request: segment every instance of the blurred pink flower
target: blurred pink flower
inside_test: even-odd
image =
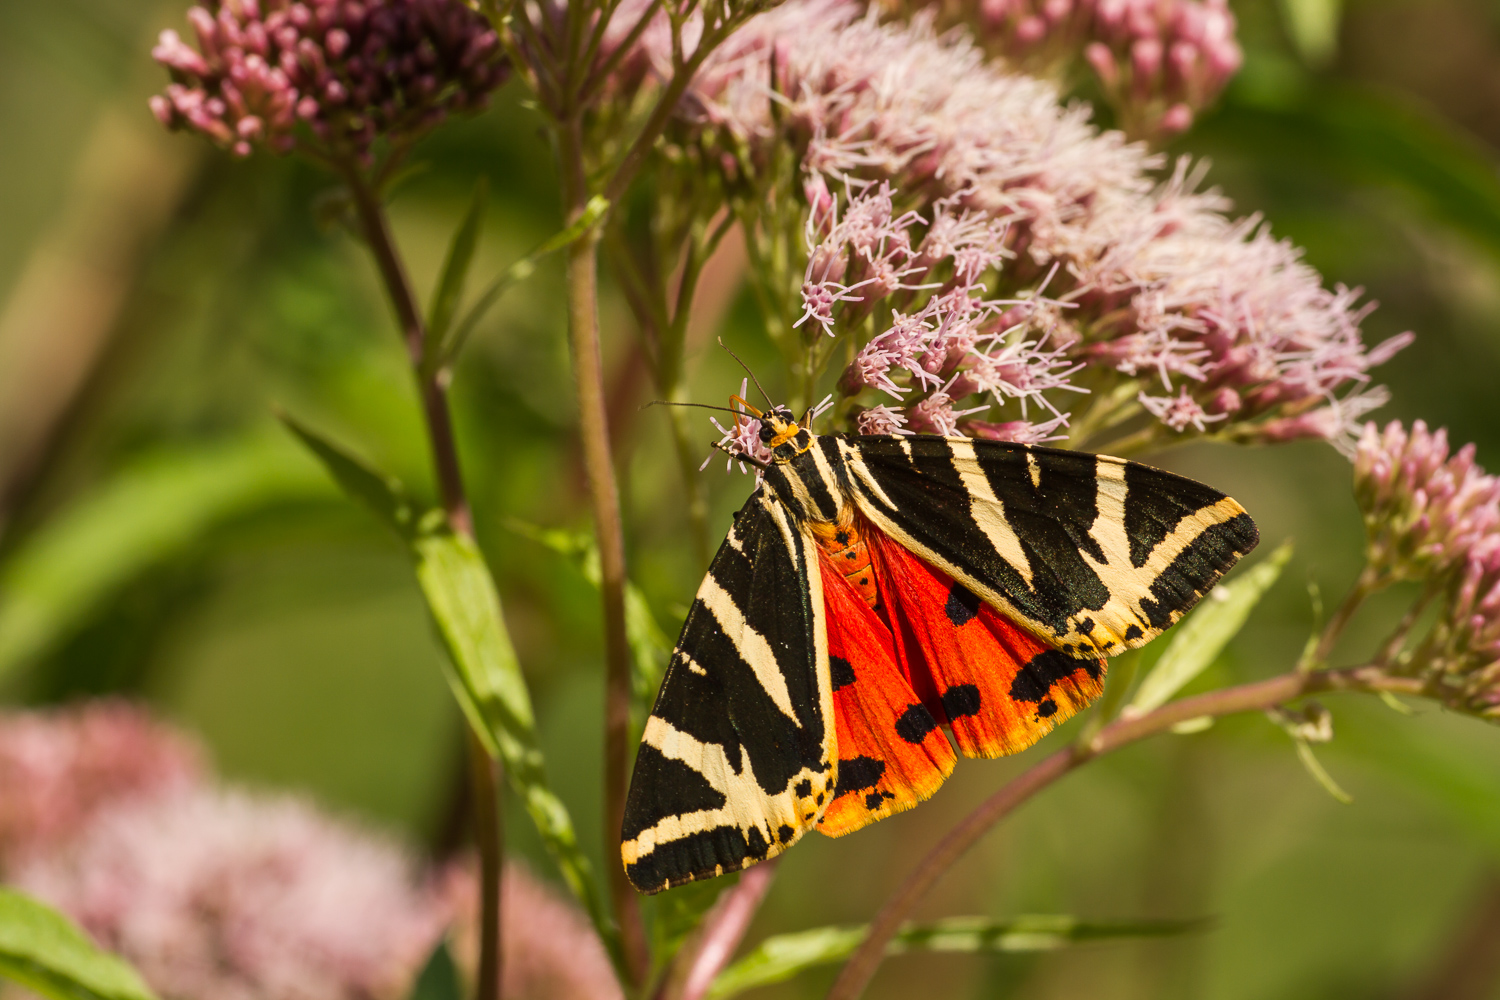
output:
[[[1212,103],[1242,64],[1243,56],[1236,38],[1236,22],[1226,0],[965,0],[941,9],[958,14],[990,52],[1033,74],[1068,81],[1086,65],[1131,137],[1165,139],[1191,126],[1196,113]],[[915,11],[929,6],[925,0],[900,4]]]
[[[174,82],[150,101],[153,112],[167,128],[195,130],[240,157],[261,146],[283,154],[298,146],[301,122],[312,138],[311,151],[327,157],[367,162],[376,139],[407,140],[434,126],[449,114],[480,108],[504,78],[506,69],[498,38],[485,19],[458,0],[221,0],[187,11],[198,47],[194,48],[171,29],[163,31],[152,56],[170,71]]]
[[[197,785],[203,778],[203,756],[195,742],[150,718],[144,710],[120,701],[105,701],[57,710],[0,713],[0,871],[10,871],[27,858],[56,848],[83,829],[100,811],[122,804],[178,792]]]
[[[171,794],[121,803],[98,815],[63,848],[33,858],[13,872],[13,882],[74,917],[97,941],[127,958],[166,1000],[325,1000],[401,997],[452,918],[453,895],[425,881],[409,858],[387,841],[323,816],[302,801],[188,787]]]
[[[606,951],[585,914],[577,905],[530,874],[522,865],[512,863],[506,866],[502,887],[503,982],[502,995],[513,1000],[622,1000],[623,994]],[[477,965],[478,933],[472,917],[476,912],[477,885],[472,866],[454,870],[461,919],[453,936],[456,959],[470,970]]]

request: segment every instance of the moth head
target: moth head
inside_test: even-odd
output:
[[[751,406],[739,396],[732,396],[731,402],[737,403],[747,411],[754,414],[760,422],[759,437],[762,444],[772,453],[773,461],[785,462],[810,449],[813,436],[795,420],[791,411],[783,405],[774,406],[768,410],[762,411]]]

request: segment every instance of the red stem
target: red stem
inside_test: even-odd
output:
[[[1311,692],[1345,690],[1378,691],[1421,695],[1427,690],[1421,680],[1388,676],[1373,667],[1307,673],[1291,672],[1267,680],[1180,699],[1139,717],[1118,719],[1103,728],[1086,746],[1072,746],[1052,754],[997,791],[940,840],[889,898],[873,920],[866,938],[846,963],[827,996],[827,1000],[856,1000],[865,990],[883,958],[887,946],[918,903],[947,870],[994,825],[1039,792],[1084,763],[1190,719],[1268,708]]]

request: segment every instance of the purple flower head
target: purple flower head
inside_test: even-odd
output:
[[[302,145],[323,157],[368,163],[376,140],[407,141],[435,126],[449,114],[479,109],[505,77],[506,69],[498,37],[484,18],[457,0],[223,0],[187,12],[197,45],[195,49],[171,29],[163,31],[152,56],[168,69],[174,81],[150,102],[154,114],[167,128],[197,131],[238,157],[248,156],[257,147],[284,154]]]
[[[1463,569],[1473,553],[1492,551],[1500,534],[1500,480],[1487,474],[1475,462],[1472,443],[1450,456],[1446,430],[1431,431],[1419,420],[1409,432],[1398,422],[1390,422],[1382,432],[1372,423],[1366,424],[1356,447],[1354,466],[1355,494],[1364,517],[1370,563],[1390,579],[1411,579],[1440,576]]]
[[[679,107],[684,138],[732,156],[735,184],[766,185],[764,198],[750,200],[745,232],[756,241],[803,229],[806,246],[760,247],[761,260],[790,255],[804,277],[790,318],[817,336],[852,337],[858,341],[838,384],[845,396],[865,391],[899,398],[906,408],[950,381],[954,406],[973,393],[1078,417],[1097,404],[1108,411],[1079,422],[1098,446],[1129,435],[1147,447],[1191,433],[1267,443],[1316,436],[1349,450],[1358,420],[1383,398],[1369,372],[1411,341],[1407,334],[1369,348],[1359,328],[1369,309],[1357,289],[1326,288],[1295,246],[1274,237],[1258,217],[1231,220],[1223,197],[1202,187],[1203,171],[1183,159],[1161,180],[1152,176],[1161,161],[1117,133],[1093,129],[1082,105],[1061,106],[1053,87],[993,62],[961,32],[939,36],[925,12],[907,23],[884,22],[848,0],[790,0],[746,24],[709,58]],[[1041,38],[1085,15],[1114,56],[1121,87],[1132,86],[1128,57],[1169,83],[1191,65],[1225,75],[1237,61],[1232,21],[1222,3],[994,0],[986,16],[1038,21]],[[775,166],[789,143],[801,158],[800,199],[785,197]],[[648,33],[642,43],[653,66],[667,64]],[[1066,392],[1086,377],[1092,393],[1084,398]],[[779,279],[767,294],[786,295]]]
[[[1211,104],[1242,63],[1242,52],[1236,40],[1236,24],[1225,0],[963,0],[954,12],[975,31],[987,49],[1027,71],[1067,82],[1086,65],[1133,137],[1165,139],[1190,128],[1197,112]],[[915,0],[906,6],[919,9],[928,4]]]
[[[0,851],[0,871],[8,872],[41,852],[54,849],[104,810],[130,802],[155,798],[195,786],[202,779],[203,757],[196,743],[152,720],[144,711],[123,702],[106,701],[57,711],[0,714]]]
[[[405,855],[387,842],[324,817],[302,802],[195,788],[121,804],[100,814],[69,842],[24,864],[13,874],[16,884],[74,917],[98,942],[129,959],[165,1000],[331,1000],[394,1000],[405,995],[417,970],[452,918],[452,900],[421,876]]]
[[[1430,684],[1450,707],[1500,722],[1500,533],[1493,533],[1468,551],[1444,616],[1435,629],[1423,664]]]

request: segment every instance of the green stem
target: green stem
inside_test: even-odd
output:
[[[472,517],[464,486],[445,390],[436,370],[425,362],[426,339],[424,321],[377,192],[354,165],[345,165],[340,171],[351,192],[367,245],[371,250],[396,316],[418,385],[442,505],[453,531],[473,537]],[[503,829],[498,806],[500,768],[471,731],[469,735],[469,763],[475,798],[475,837],[481,857],[480,977],[475,989],[478,1000],[499,1000],[502,969],[500,910],[501,873],[503,868]]]
[[[596,228],[569,245],[567,260],[569,331],[583,455],[599,553],[605,650],[604,829],[606,868],[609,873],[614,914],[621,933],[627,976],[631,987],[639,987],[648,973],[649,956],[637,896],[617,858],[628,779],[631,693],[630,657],[625,618],[625,551],[619,493],[610,444],[598,321],[597,261],[598,233]],[[558,124],[558,148],[562,164],[564,197],[569,224],[581,216],[589,200],[581,122],[576,118]]]
[[[869,933],[842,969],[826,1000],[857,1000],[870,982],[884,955],[887,946],[917,904],[949,868],[992,827],[1039,792],[1087,762],[1145,738],[1163,732],[1188,719],[1266,709],[1307,694],[1328,691],[1390,692],[1417,695],[1427,693],[1425,682],[1412,678],[1393,677],[1369,666],[1335,671],[1291,672],[1263,681],[1219,690],[1171,702],[1154,711],[1138,717],[1118,719],[1103,728],[1088,744],[1070,746],[1050,755],[999,790],[951,830],[936,845],[889,898],[870,925]]]

